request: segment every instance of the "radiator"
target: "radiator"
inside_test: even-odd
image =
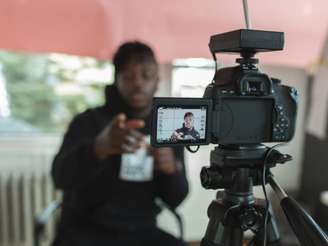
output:
[[[33,228],[34,218],[53,200],[57,198],[50,178],[48,174],[41,175],[35,174],[27,174],[17,171],[13,173],[0,173],[0,246],[33,246]],[[52,240],[54,231],[54,219],[47,226],[44,241],[44,245],[49,245],[50,240]]]
[[[50,175],[50,168],[53,157],[56,152],[61,141],[60,136],[54,135],[0,135],[0,246],[33,246],[33,226],[35,217],[43,211],[52,200],[61,200],[57,193],[55,193]],[[42,246],[49,245],[53,237],[55,227],[54,221],[50,221],[46,228]]]

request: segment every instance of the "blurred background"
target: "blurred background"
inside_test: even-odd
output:
[[[88,108],[100,105],[104,102],[103,92],[104,86],[113,82],[112,54],[120,43],[129,40],[141,40],[153,46],[160,62],[161,81],[158,96],[201,97],[205,88],[214,76],[214,66],[208,47],[210,35],[245,27],[242,0],[201,0],[183,0],[177,1],[141,0],[137,1],[117,0],[56,0],[1,0],[0,5],[0,239],[0,245],[33,245],[33,219],[55,199],[60,200],[60,194],[54,190],[49,174],[52,159],[58,148],[68,124],[74,115]],[[324,229],[328,229],[328,146],[327,133],[328,61],[328,42],[326,38],[328,27],[328,2],[324,0],[248,0],[253,29],[285,31],[285,51],[260,54],[260,69],[273,77],[279,78],[286,84],[297,88],[300,94],[296,136],[280,151],[293,155],[293,161],[275,168],[274,172],[279,183],[298,199],[317,220]],[[216,192],[202,189],[199,178],[201,167],[209,164],[209,152],[215,146],[205,146],[195,154],[186,153],[188,175],[191,191],[187,199],[179,208],[185,223],[185,237],[187,241],[197,243],[203,236],[208,222],[206,211]],[[277,216],[285,245],[298,245],[278,210]],[[159,223],[161,227],[173,233],[177,233],[177,224],[170,214],[164,211],[160,216]],[[220,67],[231,66],[238,55],[222,55],[217,56]],[[48,224],[43,241],[46,246],[52,238],[55,220]],[[256,195],[261,196],[261,189],[255,188]]]

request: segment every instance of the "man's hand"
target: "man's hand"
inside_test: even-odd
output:
[[[179,133],[175,131],[171,136],[171,140],[175,141],[179,140],[183,140],[183,133],[181,132]]]
[[[170,148],[155,148],[151,150],[154,158],[155,168],[156,169],[166,174],[170,175],[175,173],[177,169],[176,166],[175,162],[176,162],[174,154],[172,149]]]
[[[120,114],[115,117],[110,124],[103,129],[97,137],[94,146],[94,150],[98,158],[103,159],[111,155],[121,154],[126,153],[132,153],[141,147],[144,143],[143,141],[144,135],[135,130],[144,127],[145,123],[141,120],[131,120],[127,121],[125,114]]]

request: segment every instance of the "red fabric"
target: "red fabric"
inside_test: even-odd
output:
[[[102,59],[110,59],[113,52],[121,42],[128,40],[139,39],[147,42],[155,48],[160,61],[165,62],[175,58],[196,57],[210,57],[207,45],[211,34],[223,32],[244,27],[243,9],[241,0],[150,0],[0,0],[0,48],[4,49],[37,52],[60,52],[81,55],[93,56]],[[322,48],[327,28],[328,18],[328,0],[249,0],[249,9],[254,29],[265,29],[285,32],[285,51],[269,54],[265,54],[262,62],[296,66],[304,66],[318,59]]]

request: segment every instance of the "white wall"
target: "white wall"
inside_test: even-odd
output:
[[[6,172],[12,173],[16,171],[20,171],[44,174],[49,172],[53,156],[56,152],[61,141],[61,137],[57,135],[42,135],[36,134],[32,135],[22,134],[15,134],[17,135],[0,136],[0,173],[2,174]]]

